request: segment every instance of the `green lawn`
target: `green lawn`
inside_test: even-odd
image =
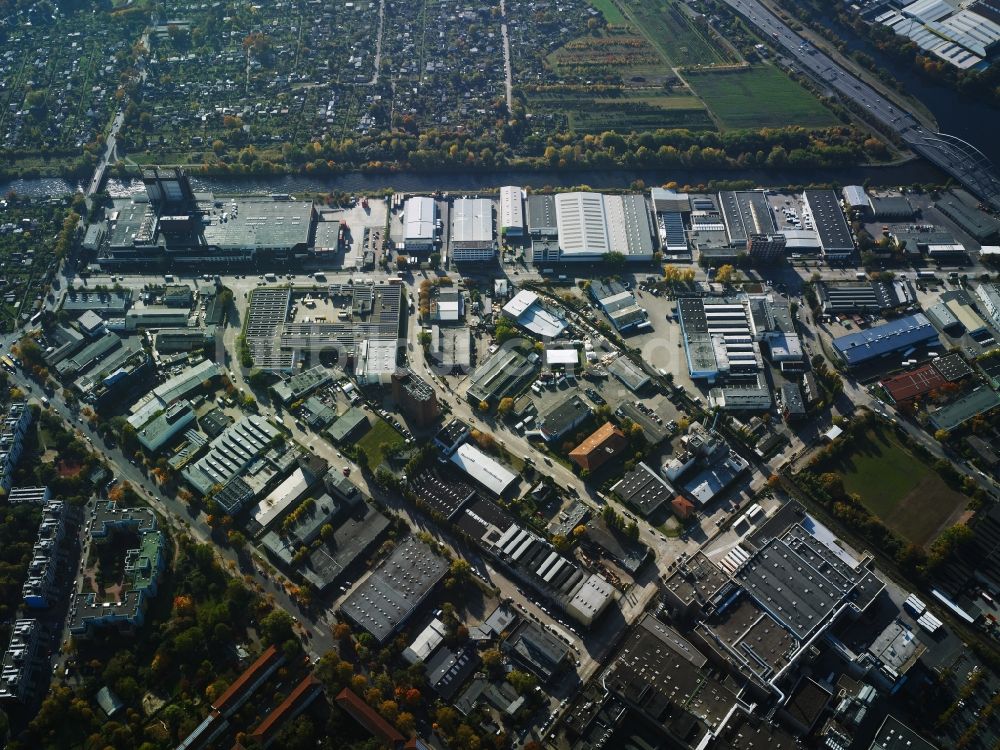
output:
[[[825,127],[837,124],[834,114],[824,107],[815,96],[771,65],[758,65],[745,70],[725,72],[702,71],[685,73],[685,79],[697,95],[701,97],[723,127],[733,129],[771,127],[798,125],[805,127]]]
[[[588,0],[590,5],[602,13],[608,25],[615,26],[623,26],[628,24],[628,21],[612,0]]]
[[[357,447],[368,456],[368,465],[373,471],[384,461],[386,449],[390,450],[403,446],[405,442],[403,436],[390,425],[382,419],[376,419],[366,434],[357,442]]]
[[[883,521],[887,527],[904,538],[918,545],[929,544],[957,511],[965,507],[969,499],[949,487],[939,475],[915,457],[887,430],[870,431],[854,444],[855,450],[830,466],[824,467],[821,471],[832,471],[840,475],[847,493],[857,493],[866,507]]]

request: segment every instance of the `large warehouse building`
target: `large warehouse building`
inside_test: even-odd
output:
[[[407,199],[404,205],[404,234],[403,238],[404,250],[409,253],[429,252],[433,250],[436,237],[437,206],[433,198],[422,196],[417,196]]]
[[[195,194],[181,169],[163,169],[153,167],[142,170],[146,194],[114,200],[113,210],[107,212],[97,252],[100,266],[109,269],[168,263],[184,265],[198,264],[215,266],[265,260],[289,260],[307,255],[313,237],[316,215],[312,202],[291,200],[286,197],[253,197],[218,200],[211,194]]]
[[[654,229],[648,205],[642,195],[604,195],[599,193],[576,192],[557,195],[555,201],[560,261],[599,261],[609,252],[621,253],[629,261],[649,261],[654,253]]]
[[[454,201],[452,211],[450,245],[452,260],[456,262],[482,262],[490,260],[495,256],[495,248],[493,230],[493,205],[490,199],[481,199],[461,198]]]
[[[518,186],[505,186],[500,189],[499,212],[499,231],[502,237],[523,237],[525,224],[523,191]]]
[[[805,190],[803,196],[804,202],[813,220],[813,224],[818,232],[822,251],[825,258],[829,260],[848,260],[855,251],[854,241],[836,193],[832,190]]]
[[[923,313],[913,315],[896,319],[881,325],[835,338],[833,344],[839,355],[849,367],[857,366],[911,347],[938,342],[938,332]]]

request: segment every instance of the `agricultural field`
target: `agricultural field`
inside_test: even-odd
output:
[[[669,62],[676,67],[692,67],[735,64],[740,62],[738,57],[715,33],[707,24],[690,16],[683,3],[676,0],[622,0],[629,15]]]
[[[614,0],[589,0],[589,4],[594,8],[600,12],[609,26],[619,27],[629,25],[628,19],[623,14]]]
[[[793,124],[808,128],[833,126],[837,122],[833,114],[815,96],[772,66],[764,64],[740,70],[722,71],[688,71],[683,76],[691,88],[704,102],[723,129],[778,127]]]
[[[831,471],[840,475],[846,492],[858,494],[866,508],[875,515],[892,531],[907,540],[921,546],[929,544],[941,530],[954,522],[954,517],[966,507],[968,498],[949,487],[939,475],[909,452],[887,429],[876,429],[868,432],[860,439],[856,439],[854,449],[831,465],[822,467],[821,471]]]
[[[598,133],[610,130],[622,132],[677,128],[702,130],[714,128],[711,118],[700,101],[689,95],[665,95],[652,90],[627,90],[589,93],[576,90],[565,91],[549,90],[529,93],[529,104],[534,109],[560,112],[566,119],[566,126],[582,133]]]

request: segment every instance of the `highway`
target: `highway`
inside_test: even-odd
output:
[[[953,136],[928,130],[910,113],[898,107],[869,85],[848,72],[823,52],[811,45],[757,0],[724,0],[731,8],[749,20],[770,41],[781,46],[803,71],[808,73],[845,99],[854,103],[864,118],[886,130],[894,132],[913,151],[932,163],[996,210],[1000,210],[1000,180],[988,159],[973,146]]]

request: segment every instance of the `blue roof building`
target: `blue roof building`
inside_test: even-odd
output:
[[[839,337],[833,340],[833,344],[838,353],[850,368],[907,348],[926,343],[938,343],[938,332],[923,313],[916,314],[890,321],[884,324]]]

